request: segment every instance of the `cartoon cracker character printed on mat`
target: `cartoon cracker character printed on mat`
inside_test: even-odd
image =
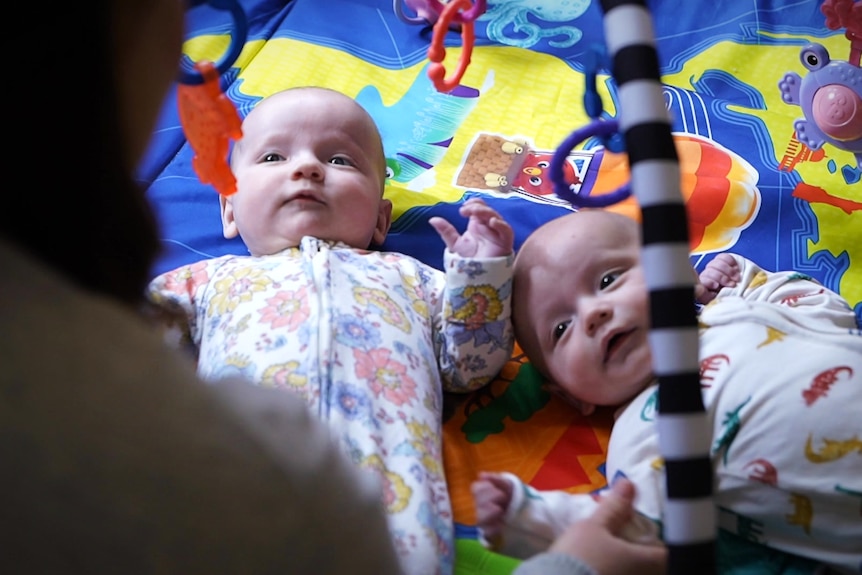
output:
[[[676,133],[674,139],[680,159],[681,187],[689,217],[690,245],[692,253],[699,254],[726,250],[735,244],[741,232],[753,222],[760,208],[760,192],[757,187],[758,173],[742,157],[710,140],[696,135]],[[455,178],[455,185],[463,188],[490,190],[504,195],[518,194],[533,200],[565,206],[570,205],[555,195],[549,169],[554,150],[537,150],[523,137],[480,133],[475,137]],[[630,177],[626,155],[599,148],[590,150],[572,150],[564,166],[564,174],[572,190],[578,195],[603,195],[611,192],[627,182]],[[634,197],[608,207],[607,210],[627,214],[639,222],[640,212]]]

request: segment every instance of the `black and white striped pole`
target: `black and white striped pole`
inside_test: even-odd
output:
[[[689,258],[688,228],[684,203],[680,189],[679,163],[671,132],[671,123],[663,95],[652,18],[644,0],[601,0],[607,49],[612,61],[612,73],[619,92],[619,128],[624,137],[631,173],[631,189],[642,211],[642,259],[646,282],[650,293],[651,328],[649,336],[654,368],[659,381],[659,404],[658,427],[660,451],[665,463],[667,496],[663,521],[663,536],[669,548],[669,571],[672,575],[716,573],[716,513],[712,499],[712,469],[710,459],[710,429],[707,424],[699,383],[698,328],[693,296],[694,278]]]

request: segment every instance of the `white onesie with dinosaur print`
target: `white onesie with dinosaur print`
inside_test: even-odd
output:
[[[724,288],[700,314],[700,371],[703,400],[712,429],[712,458],[714,474],[714,493],[719,527],[744,539],[856,573],[862,571],[862,338],[852,311],[842,298],[805,275],[792,272],[767,273],[752,262],[735,255],[743,278],[735,288]],[[660,525],[665,498],[664,475],[656,429],[658,389],[653,384],[618,412],[608,446],[607,477],[626,476],[637,485],[636,510]],[[499,551],[523,557],[541,550],[571,521],[590,514],[596,505],[592,496],[558,492],[540,492],[521,484],[513,474],[506,477],[517,484]]]

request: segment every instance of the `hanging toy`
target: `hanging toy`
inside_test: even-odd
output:
[[[848,62],[858,68],[862,63],[862,2],[851,0],[825,0],[820,9],[826,18],[826,27],[834,31],[845,27],[845,36],[851,43],[851,47]]]
[[[486,0],[477,0],[476,5],[469,0],[453,0],[445,5],[433,27],[433,35],[431,43],[428,49],[428,58],[431,63],[428,68],[427,74],[437,90],[444,93],[450,92],[458,86],[470,62],[475,39],[474,28],[474,20],[483,13],[486,6]],[[443,64],[446,54],[443,44],[451,22],[457,18],[460,22],[462,45],[462,51],[455,72],[450,76],[446,77],[446,70]],[[429,3],[437,2],[433,0]]]
[[[210,0],[210,4],[216,8],[230,11],[233,17],[234,27],[231,43],[227,53],[217,65],[205,60],[194,63],[195,73],[181,71],[177,95],[179,115],[186,137],[194,153],[192,165],[201,182],[212,185],[218,193],[225,196],[236,193],[236,181],[227,160],[230,139],[237,140],[242,137],[241,120],[233,103],[222,91],[220,85],[220,75],[228,70],[238,57],[247,38],[247,20],[237,0]],[[203,0],[193,0],[192,5],[203,4]]]
[[[597,89],[596,79],[601,53],[600,49],[592,49],[587,51],[584,62],[585,76],[584,107],[587,114],[592,120],[588,125],[573,132],[558,146],[552,158],[549,168],[551,178],[554,184],[554,193],[560,198],[570,203],[573,207],[582,208],[605,207],[627,199],[632,194],[629,183],[624,184],[612,192],[595,196],[577,194],[565,175],[565,166],[570,152],[579,144],[590,137],[597,137],[606,149],[612,152],[620,153],[624,151],[624,142],[619,131],[619,125],[616,120],[604,119],[605,114],[602,101]]]
[[[440,17],[446,5],[443,0],[393,0],[393,8],[398,18],[407,24],[434,25]],[[471,9],[454,14],[451,21],[459,24],[465,22],[473,22],[477,17],[485,12],[487,0],[477,0]],[[406,5],[415,15],[408,15],[403,8],[402,3]]]
[[[803,77],[794,72],[787,72],[778,84],[783,102],[801,107],[804,117],[796,120],[793,124],[797,139],[814,152],[827,144],[854,154],[858,168],[862,170],[862,68],[859,61],[862,56],[862,1],[844,0],[826,0],[821,8],[826,17],[826,24],[830,29],[847,28],[846,36],[851,42],[850,61],[832,60],[824,45],[816,43],[805,44],[800,53],[800,60],[809,72]]]

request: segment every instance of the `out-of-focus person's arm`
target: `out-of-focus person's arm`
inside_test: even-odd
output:
[[[633,483],[621,478],[602,498],[592,516],[572,524],[561,536],[557,538],[548,550],[525,561],[516,568],[512,575],[627,575],[632,573],[661,575],[666,572],[667,552],[663,545],[634,543],[624,539],[623,532],[634,514],[632,503],[635,494]]]
[[[281,391],[262,389],[242,382],[202,383],[188,360],[171,350],[141,318],[112,301],[85,293],[43,268],[0,245],[0,291],[0,327],[4,335],[0,355],[0,460],[4,461],[2,521],[10,527],[4,542],[5,573],[232,573],[396,574],[400,571],[383,515],[379,485],[347,461],[325,428],[298,399]]]

